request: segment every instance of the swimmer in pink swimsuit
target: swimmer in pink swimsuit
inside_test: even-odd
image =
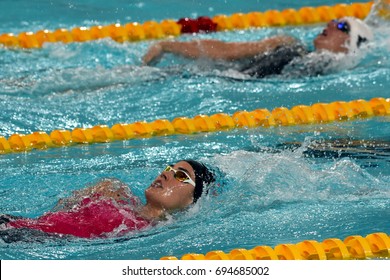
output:
[[[106,179],[91,187],[75,192],[71,197],[60,200],[54,209],[35,219],[14,217],[6,215],[1,216],[0,223],[3,230],[12,229],[27,229],[36,230],[47,234],[68,235],[85,238],[119,236],[131,231],[142,230],[153,225],[168,213],[186,208],[197,201],[202,194],[205,186],[215,180],[213,174],[201,163],[191,160],[186,160],[167,167],[145,191],[146,204],[142,205],[138,197],[134,196],[126,185],[117,180]]]

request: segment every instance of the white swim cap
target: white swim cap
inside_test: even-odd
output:
[[[373,40],[374,37],[371,29],[366,23],[359,19],[352,17],[345,17],[340,19],[340,21],[345,21],[349,24],[350,28],[349,35],[350,33],[350,40],[348,45],[349,51],[354,53],[358,50],[362,43],[368,42]]]

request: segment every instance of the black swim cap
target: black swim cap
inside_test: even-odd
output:
[[[204,187],[208,185],[210,183],[215,181],[214,174],[203,164],[194,160],[183,160],[190,164],[194,171],[195,175],[195,186],[193,198],[193,202],[196,203],[196,202],[201,196],[204,190]]]

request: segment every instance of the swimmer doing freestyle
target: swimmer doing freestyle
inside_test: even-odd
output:
[[[207,191],[207,186],[215,180],[212,172],[202,163],[192,160],[178,161],[175,165],[168,165],[164,170],[145,191],[146,204],[142,205],[138,197],[134,196],[126,185],[118,180],[104,180],[93,186],[73,193],[71,197],[60,200],[54,209],[35,219],[4,215],[0,215],[0,236],[4,239],[13,239],[6,234],[21,229],[27,229],[35,235],[39,233],[50,236],[66,235],[86,238],[101,237],[106,237],[114,233],[114,236],[119,236],[131,231],[144,229],[155,224],[169,213],[182,210],[197,202],[203,193]]]
[[[304,46],[295,38],[288,36],[277,36],[262,40],[251,42],[225,42],[217,40],[196,40],[187,42],[171,41],[164,41],[158,42],[152,45],[144,56],[143,61],[144,65],[153,65],[157,63],[165,53],[170,53],[192,59],[208,59],[214,61],[220,61],[237,62],[238,66],[236,69],[240,72],[255,77],[260,78],[272,75],[281,74],[286,66],[297,59],[306,57],[310,54]],[[333,20],[328,22],[324,30],[313,41],[315,50],[313,53],[319,54],[323,53],[338,54],[356,54],[364,44],[373,40],[373,34],[369,26],[361,20],[351,17],[345,17],[338,20]],[[314,75],[321,74],[322,70],[317,68],[313,73],[309,73]]]

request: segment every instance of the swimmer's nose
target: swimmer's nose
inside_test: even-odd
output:
[[[161,173],[160,176],[162,179],[166,181],[168,178],[166,174],[167,172],[165,172],[165,171]]]
[[[165,181],[166,181],[169,182],[167,181],[171,182],[175,180],[174,177],[175,173],[172,171],[165,171],[160,175],[164,176]]]

